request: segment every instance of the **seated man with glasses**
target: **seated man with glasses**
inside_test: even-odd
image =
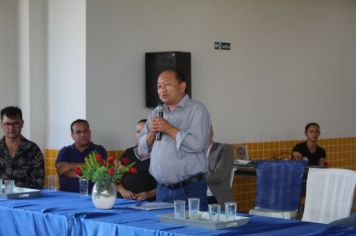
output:
[[[4,137],[0,142],[0,178],[3,179],[14,180],[17,187],[24,187],[38,189],[42,189],[44,182],[44,159],[40,149],[35,143],[28,140],[21,135],[21,131],[24,123],[22,116],[22,112],[20,108],[12,106],[8,106],[1,110],[1,127],[4,133]]]

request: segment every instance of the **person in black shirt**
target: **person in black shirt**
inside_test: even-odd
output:
[[[136,146],[130,148],[125,151],[119,160],[121,165],[126,165],[135,162],[134,166],[137,170],[137,173],[131,173],[129,172],[124,174],[118,187],[118,197],[129,199],[144,200],[151,201],[155,201],[156,191],[156,186],[157,184],[154,178],[149,173],[150,160],[149,156],[145,157],[139,156],[136,144]],[[143,119],[138,122],[136,128],[136,139],[138,140],[140,134],[147,120]]]
[[[317,142],[320,135],[320,127],[317,123],[313,122],[306,125],[305,130],[306,141],[298,144],[293,148],[292,155],[292,159],[299,160],[303,160],[301,159],[307,158],[308,162],[308,166],[316,166],[325,167],[326,152],[323,148],[317,145]]]

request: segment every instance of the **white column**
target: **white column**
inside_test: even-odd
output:
[[[23,135],[29,138],[30,134],[30,90],[29,86],[30,80],[30,62],[29,58],[30,50],[29,42],[30,38],[29,34],[30,28],[29,30],[30,25],[29,0],[19,0],[19,9],[18,7],[19,13],[19,45],[19,105],[22,110],[25,123],[23,130]]]
[[[0,109],[10,105],[18,105],[19,101],[18,92],[19,94],[18,75],[19,66],[18,57],[18,44],[17,40],[18,36],[18,2],[14,0],[0,0],[0,80],[1,84],[0,89]],[[0,128],[0,138],[4,134]]]
[[[36,138],[37,143],[41,148],[45,148],[47,144],[47,110],[48,112],[47,103],[48,98],[47,89],[47,81],[48,77],[47,72],[47,54],[48,50],[47,39],[47,0],[30,0],[30,30],[29,34],[30,38],[29,44],[30,48],[30,52],[29,56],[30,62],[30,83],[29,87],[30,93],[30,135],[32,139]]]
[[[25,122],[23,131],[23,135],[35,142],[43,149],[46,145],[46,126],[47,109],[46,102],[47,98],[46,83],[46,68],[47,38],[46,34],[47,10],[47,0],[18,0],[18,37],[19,59],[19,105],[23,112],[23,117]]]
[[[69,126],[72,121],[78,118],[86,118],[86,21],[86,0],[48,0],[48,91],[48,148],[60,148],[71,143],[70,132]]]

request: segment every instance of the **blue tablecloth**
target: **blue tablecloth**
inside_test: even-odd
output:
[[[99,210],[94,207],[90,197],[81,197],[75,193],[42,191],[40,197],[8,200],[0,200],[0,236],[6,235],[11,236],[16,235],[35,236],[44,235],[71,235],[75,236],[84,235],[162,235],[166,236],[177,235],[265,235],[281,236],[290,235],[356,235],[356,228],[322,224],[286,220],[266,217],[251,216],[250,221],[247,225],[220,230],[211,230],[195,227],[188,227],[159,222],[156,215],[170,213],[173,209],[158,210],[152,211],[139,211],[127,207],[137,201],[118,199],[113,209],[109,210]]]

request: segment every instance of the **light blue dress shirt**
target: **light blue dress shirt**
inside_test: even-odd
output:
[[[154,141],[151,151],[147,145],[146,138],[149,132],[149,128],[152,117],[156,116],[154,110],[150,115],[140,137],[138,150],[141,156],[151,153],[150,172],[159,184],[172,184],[180,182],[190,177],[200,173],[206,173],[208,170],[208,161],[206,155],[208,147],[208,141],[211,125],[210,114],[204,105],[189,98],[186,94],[176,106],[173,111],[169,111],[166,105],[163,106],[164,110],[164,118],[172,125],[179,129],[175,140],[166,134],[162,134],[161,141]]]

